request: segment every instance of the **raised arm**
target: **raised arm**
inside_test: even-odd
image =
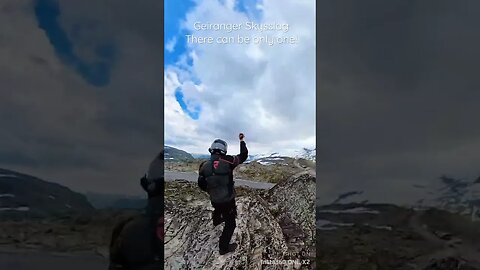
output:
[[[241,140],[240,143],[240,154],[237,155],[237,159],[239,160],[239,164],[243,163],[248,157],[248,149],[247,149],[245,141]]]
[[[248,150],[246,144],[244,140],[244,134],[242,133],[239,134],[240,146],[240,154],[233,156],[233,161],[231,165],[232,169],[241,164],[248,158]]]

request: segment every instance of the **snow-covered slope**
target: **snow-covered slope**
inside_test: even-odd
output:
[[[304,148],[303,149],[296,152],[294,157],[297,158],[302,158],[307,160],[316,161],[316,148],[312,149]]]

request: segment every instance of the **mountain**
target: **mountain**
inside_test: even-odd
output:
[[[32,176],[5,169],[0,169],[0,216],[28,216],[41,217],[60,214],[89,212],[94,209],[84,195],[73,191],[66,187],[56,183],[48,182]]]
[[[192,161],[196,159],[189,153],[185,151],[169,146],[165,146],[164,152],[165,154],[165,160],[174,161]]]
[[[208,159],[210,158],[210,154],[198,154],[192,153],[192,156],[196,159]]]
[[[316,148],[312,149],[304,148],[296,152],[294,157],[298,159],[299,158],[308,160],[312,161],[316,161]]]
[[[423,209],[436,208],[459,214],[466,216],[470,216],[472,220],[480,220],[480,183],[476,180],[470,180],[458,179],[446,176],[440,176],[437,182],[427,185],[416,184],[412,185],[411,202],[403,205],[419,209]],[[363,204],[377,202],[369,196],[369,190],[354,190],[337,195],[337,198],[331,201],[332,204],[348,204],[352,203]]]
[[[316,149],[301,148],[302,149],[287,153],[275,152],[249,155],[246,161],[248,163],[254,161],[261,163],[265,163],[265,165],[270,165],[267,163],[277,163],[283,159],[289,158],[290,159],[303,159],[315,162],[316,158]],[[165,146],[165,159],[175,161],[191,161],[195,159],[207,159],[211,156],[209,154],[191,153],[169,146]]]
[[[430,187],[422,187],[425,191],[425,198],[418,200],[416,206],[419,207],[429,207],[433,206],[437,208],[446,210],[455,213],[471,216],[472,220],[476,220],[480,215],[480,184],[478,180],[472,181],[455,178],[443,175],[444,176],[439,177],[439,182],[436,186]]]
[[[147,200],[145,196],[130,196],[118,194],[105,194],[101,193],[87,192],[86,195],[89,202],[97,209],[109,209],[107,208],[116,209],[140,209],[144,208],[147,203]]]
[[[249,163],[254,162],[264,165],[272,165],[274,164],[285,165],[291,162],[292,158],[285,155],[282,155],[276,152],[273,153],[267,154],[265,154],[249,155],[245,163]]]
[[[421,210],[389,204],[354,204],[336,204],[317,206],[316,212],[317,226],[316,241],[317,261],[320,269],[332,270],[337,269],[389,269],[396,270],[417,269],[421,270],[466,269],[473,270],[480,269],[480,227],[468,217],[435,208]]]

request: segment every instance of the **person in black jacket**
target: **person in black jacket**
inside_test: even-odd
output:
[[[164,151],[162,150],[150,164],[148,171],[140,180],[140,184],[148,195],[148,202],[144,213],[138,216],[132,216],[117,223],[113,229],[109,249],[109,270],[132,270],[163,269],[164,261],[164,202]]]
[[[148,196],[146,211],[146,213],[150,220],[150,225],[152,233],[152,246],[158,261],[163,261],[163,241],[164,233],[163,229],[164,215],[164,188],[165,184],[164,179],[164,150],[162,150],[150,164],[147,173],[140,179],[140,184],[146,192]]]
[[[235,199],[235,195],[233,175],[234,168],[245,161],[248,157],[248,150],[244,138],[244,133],[239,133],[240,147],[240,154],[235,156],[227,155],[227,143],[219,138],[214,141],[209,149],[211,156],[209,160],[201,164],[199,169],[198,186],[204,191],[208,192],[214,210],[212,216],[214,227],[225,221],[224,229],[219,240],[219,252],[221,256],[236,249],[237,244],[229,244],[236,226],[236,217],[237,213]]]

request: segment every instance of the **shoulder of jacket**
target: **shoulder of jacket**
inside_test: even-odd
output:
[[[228,155],[225,156],[221,158],[230,162],[233,162],[235,160],[236,156]]]
[[[199,171],[201,171],[205,169],[205,165],[208,164],[209,160],[205,160],[201,162],[199,166]]]

